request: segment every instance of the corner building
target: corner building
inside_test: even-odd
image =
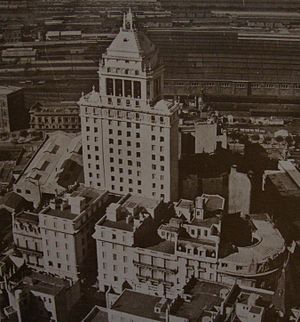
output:
[[[164,67],[158,55],[158,50],[146,36],[135,28],[131,11],[124,18],[122,28],[103,56],[99,68],[99,93],[93,88],[92,92],[82,96],[79,102],[81,118],[85,181],[86,186],[103,189],[122,194],[131,193],[153,198],[162,198],[166,201],[177,200],[178,186],[178,114],[179,105],[177,102],[163,100]]]

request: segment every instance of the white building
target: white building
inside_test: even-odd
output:
[[[94,256],[95,249],[92,235],[94,231],[95,224],[104,213],[102,211],[108,199],[108,194],[103,191],[81,186],[74,191],[52,199],[49,204],[38,213],[34,213],[26,211],[22,211],[13,215],[13,235],[15,247],[18,252],[25,260],[28,266],[38,271],[50,273],[62,278],[66,278],[73,282],[78,280],[84,269],[84,265],[89,256]]]
[[[87,186],[95,187],[123,194],[128,192],[154,198],[163,198],[167,201],[176,200],[178,187],[178,103],[163,100],[164,68],[158,56],[158,51],[152,42],[143,34],[134,27],[132,15],[130,11],[124,18],[123,25],[119,33],[103,55],[99,70],[99,93],[94,90],[80,99],[82,135],[84,163],[85,181]]]
[[[285,245],[284,240],[280,233],[274,228],[267,215],[250,215],[245,219],[236,219],[245,224],[239,226],[243,231],[242,239],[224,234],[232,223],[232,215],[220,216],[223,212],[225,199],[217,195],[204,195],[197,197],[195,201],[182,199],[174,205],[176,215],[162,223],[170,214],[164,204],[150,199],[129,195],[122,198],[116,203],[110,204],[104,217],[100,219],[96,225],[94,237],[96,239],[99,289],[103,292],[111,287],[113,291],[119,294],[129,286],[134,290],[144,294],[164,296],[173,299],[178,295],[188,281],[193,277],[203,280],[232,285],[237,282],[247,287],[273,287],[279,275],[285,253]],[[246,220],[250,223],[246,228]]]

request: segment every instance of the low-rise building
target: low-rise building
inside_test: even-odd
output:
[[[17,47],[15,48],[8,48],[3,50],[2,53],[2,62],[9,63],[20,63],[24,64],[34,62],[36,59],[37,52],[36,49],[30,48],[24,47],[26,48]]]
[[[22,129],[26,129],[29,125],[29,116],[28,112],[25,107],[24,100],[24,94],[22,88],[11,86],[0,86],[0,132],[10,132]]]
[[[12,276],[7,283],[7,290],[10,306],[5,308],[3,312],[10,312],[10,316],[14,313],[18,316],[18,321],[22,321],[30,316],[31,321],[44,321],[67,322],[69,317],[68,314],[71,309],[80,298],[80,287],[79,282],[71,285],[68,281],[52,276],[31,271],[23,267]]]
[[[42,200],[48,200],[52,198],[56,195],[63,192],[70,186],[82,182],[83,178],[82,155],[81,136],[69,133],[59,131],[48,136],[26,166],[17,179],[14,185],[14,191],[22,196],[37,207]]]
[[[58,104],[54,104],[48,105],[37,103],[31,107],[30,112],[30,128],[37,130],[50,131],[61,130],[71,132],[79,132],[81,127],[80,123],[79,110],[78,106],[72,102],[61,102]]]
[[[124,290],[121,295],[117,296],[111,292],[107,292],[107,301],[108,305],[106,311],[94,308],[84,321],[91,322],[97,322],[101,320],[93,319],[92,312],[97,313],[101,312],[101,316],[106,318],[100,321],[115,322],[137,322],[141,321],[148,322],[226,322],[231,321],[238,322],[264,322],[275,321],[278,317],[276,309],[272,304],[273,291],[251,288],[241,287],[236,284],[229,286],[224,284],[204,281],[192,278],[184,287],[181,292],[175,299],[171,300],[163,296],[143,294],[129,289]]]

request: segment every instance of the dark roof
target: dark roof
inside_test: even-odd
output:
[[[300,189],[297,185],[291,178],[288,174],[284,173],[277,173],[268,175],[269,179],[277,189],[281,196],[292,196],[299,197],[300,195]]]
[[[175,243],[170,241],[161,241],[161,242],[153,246],[150,246],[146,248],[155,251],[164,253],[173,254],[175,253]]]
[[[16,193],[14,192],[7,192],[0,202],[0,208],[2,207],[7,208],[11,210],[16,210],[20,209],[24,207],[27,207],[31,204],[28,202],[22,197]]]
[[[106,220],[100,225],[103,226],[111,228],[123,230],[131,232],[133,231],[133,225],[128,223],[127,224],[125,219],[121,220],[119,220],[115,222],[110,220]]]
[[[136,292],[129,290],[125,290],[123,293],[113,305],[111,309],[117,311],[122,312],[143,318],[150,319],[154,321],[164,321],[164,319],[159,316],[161,315],[154,312],[154,308],[156,304],[160,301],[160,297],[148,295]]]
[[[224,301],[220,296],[220,292],[223,288],[229,290],[229,288],[225,286],[220,284],[202,281],[197,281],[196,283],[187,293],[192,296],[192,300],[189,302],[181,302],[181,305],[174,309],[175,311],[171,313],[177,316],[187,318],[191,322],[198,321],[199,317],[203,316],[206,310],[214,310],[214,306],[219,306]]]

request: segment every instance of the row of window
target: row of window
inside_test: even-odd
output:
[[[135,81],[118,79],[106,78],[106,95],[109,96],[121,96],[128,97],[141,98],[141,82],[139,81]]]

